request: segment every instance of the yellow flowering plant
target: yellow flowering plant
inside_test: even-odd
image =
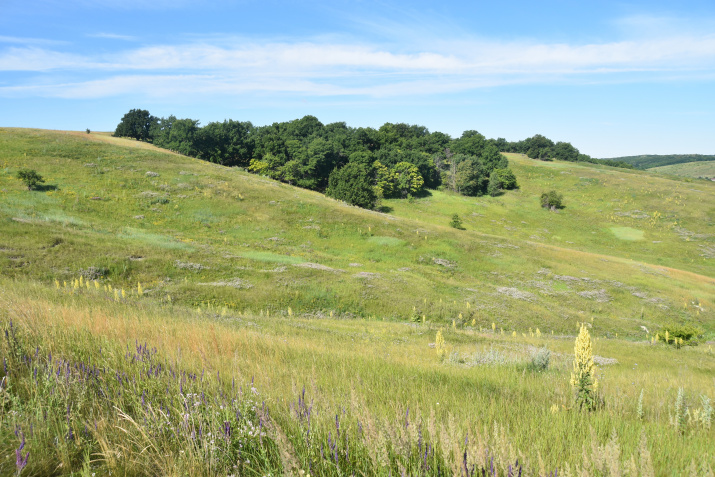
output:
[[[595,408],[596,402],[596,393],[598,386],[598,381],[595,375],[597,369],[594,363],[591,338],[586,326],[582,324],[580,330],[579,334],[576,339],[574,351],[575,355],[573,365],[570,382],[574,392],[576,406],[582,409],[591,410]]]

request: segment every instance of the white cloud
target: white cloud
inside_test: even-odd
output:
[[[44,78],[0,88],[0,95],[33,95],[75,98],[95,98],[125,94],[138,94],[165,96],[173,94],[246,94],[252,92],[280,92],[319,96],[342,96],[359,95],[379,97],[443,93],[510,84],[555,81],[631,81],[634,75],[647,73],[649,80],[697,72],[700,77],[715,73],[715,34],[692,35],[681,34],[667,37],[581,45],[528,42],[462,41],[428,50],[410,52],[394,51],[386,47],[353,42],[255,42],[234,38],[230,42],[201,40],[181,45],[158,45],[124,50],[113,54],[91,56],[46,49],[37,46],[11,47],[0,51],[0,70],[22,72],[43,72]],[[53,71],[62,71],[64,77],[83,78],[48,85]]]
[[[67,42],[57,40],[53,40],[40,38],[18,37],[12,36],[6,36],[0,35],[0,43],[10,43],[28,45],[57,45],[66,44]]]
[[[118,40],[125,41],[138,41],[139,39],[133,36],[125,35],[103,32],[99,33],[91,34],[86,35],[92,38],[98,38]]]

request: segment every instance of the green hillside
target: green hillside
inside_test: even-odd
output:
[[[711,161],[692,162],[651,168],[649,171],[664,174],[674,175],[693,178],[711,178],[715,177],[715,160]]]
[[[706,161],[711,161],[715,160],[715,155],[685,154],[680,155],[649,155],[629,156],[610,158],[608,160],[621,161],[631,164],[638,169],[648,169],[670,165]]]
[[[576,318],[579,310],[591,310],[605,317],[604,330],[638,334],[639,326],[668,321],[674,309],[693,297],[711,302],[712,257],[715,240],[714,208],[697,198],[712,191],[712,184],[699,184],[700,192],[690,184],[594,166],[538,162],[510,155],[522,189],[499,197],[468,198],[435,191],[425,199],[384,201],[393,213],[378,213],[347,206],[318,194],[232,169],[166,153],[131,141],[106,143],[102,137],[40,131],[3,130],[2,213],[4,217],[1,269],[6,276],[65,282],[85,272],[123,289],[141,281],[155,297],[167,296],[196,307],[204,303],[235,309],[291,309],[298,313],[334,313],[408,319],[414,310],[449,322],[467,301],[475,305],[464,320],[489,325],[496,316],[507,326],[538,321],[558,330],[573,328],[564,316]],[[20,166],[37,169],[47,180],[47,191],[29,193],[13,175]],[[551,214],[538,206],[538,194],[554,188],[565,194],[566,210]],[[460,213],[467,231],[448,228],[449,216]],[[644,323],[631,321],[645,308]]]
[[[715,360],[707,341],[715,335],[715,223],[714,184],[672,179],[644,172],[580,163],[536,161],[515,153],[507,156],[521,188],[495,197],[469,197],[433,190],[418,198],[383,200],[380,212],[361,209],[257,175],[164,151],[144,143],[97,134],[5,128],[0,130],[0,319],[5,338],[0,347],[4,362],[0,432],[0,474],[14,474],[21,435],[28,440],[29,474],[225,475],[458,475],[462,466],[503,476],[519,465],[527,476],[589,468],[595,476],[609,465],[676,474],[715,467],[710,417]],[[570,385],[575,335],[582,324],[593,335],[599,382],[592,412],[577,410]],[[540,207],[539,195],[553,189],[564,195],[565,208],[553,213]],[[36,169],[46,180],[39,190],[29,191],[16,174],[22,168]],[[465,231],[448,226],[455,213],[461,217]]]

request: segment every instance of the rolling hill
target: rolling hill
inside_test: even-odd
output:
[[[608,159],[615,161],[622,161],[631,164],[638,169],[648,169],[670,165],[706,161],[711,161],[715,160],[715,155],[685,154],[680,155],[649,155],[629,156],[610,158]]]
[[[715,467],[710,421],[715,359],[706,341],[713,338],[715,291],[715,185],[592,164],[536,161],[514,153],[507,156],[521,188],[500,196],[471,198],[436,190],[412,200],[383,200],[380,212],[356,208],[312,192],[244,172],[160,150],[148,144],[91,133],[0,128],[0,311],[2,370],[0,436],[0,474],[16,473],[26,452],[31,452],[25,471],[37,475],[83,473],[135,475],[458,475],[462,471],[533,475],[605,472],[606,465],[660,475]],[[590,331],[598,371],[593,406],[579,411],[570,381],[577,330]],[[565,209],[554,213],[539,207],[539,194],[553,189],[564,195]],[[35,169],[47,180],[39,190],[29,191],[15,175],[22,168]],[[448,226],[453,214],[461,216],[465,231]],[[684,344],[673,340],[694,329]]]
[[[702,161],[698,162],[693,162],[656,167],[649,169],[649,171],[659,173],[694,178],[711,178],[715,177],[715,161]]]

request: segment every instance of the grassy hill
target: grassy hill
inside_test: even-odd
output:
[[[715,230],[714,183],[694,183],[595,165],[534,161],[519,155],[508,156],[521,188],[500,197],[469,198],[438,191],[414,200],[385,200],[382,213],[351,207],[320,195],[243,172],[162,151],[145,144],[99,134],[0,128],[0,319],[7,334],[2,348],[14,397],[23,417],[3,417],[0,442],[6,456],[20,445],[13,425],[43,427],[31,441],[33,472],[86,467],[132,474],[217,474],[229,472],[286,473],[293,468],[316,475],[396,473],[458,473],[466,449],[470,465],[489,467],[490,455],[504,476],[518,458],[529,476],[548,469],[600,464],[606,454],[625,465],[651,463],[658,469],[715,465],[709,448],[714,432],[696,419],[671,425],[668,416],[682,385],[693,409],[708,409],[699,396],[712,397],[715,359],[707,346],[687,347],[650,343],[665,324],[696,327],[713,337]],[[597,342],[604,404],[596,413],[575,412],[568,383],[576,324],[586,322]],[[29,192],[15,176],[20,167],[36,169],[47,180],[42,190]],[[552,189],[564,194],[566,208],[556,214],[539,208],[539,194]],[[540,373],[529,366],[540,346],[552,351],[551,367]],[[437,329],[444,330],[448,357],[441,362],[433,348]],[[266,427],[265,435],[241,431],[243,457],[236,455],[238,427]],[[82,374],[86,368],[108,370],[97,388]],[[187,413],[187,392],[206,413]],[[461,215],[466,231],[447,226],[454,213]],[[52,373],[68,363],[67,384]],[[203,436],[207,430],[224,435],[218,444]],[[15,461],[2,460],[0,468],[15,470]],[[311,409],[299,395],[305,385]],[[50,453],[58,434],[64,444]],[[68,430],[80,434],[84,437],[68,440]],[[593,450],[584,461],[582,444]],[[46,409],[47,417],[27,410]]]
[[[638,169],[649,169],[663,166],[704,161],[711,161],[715,160],[715,155],[685,154],[680,155],[651,155],[629,156],[610,158],[610,160],[621,161],[631,164]]]
[[[666,166],[656,167],[649,169],[650,172],[694,178],[710,178],[715,177],[715,160],[711,161],[706,161],[677,164]]]

